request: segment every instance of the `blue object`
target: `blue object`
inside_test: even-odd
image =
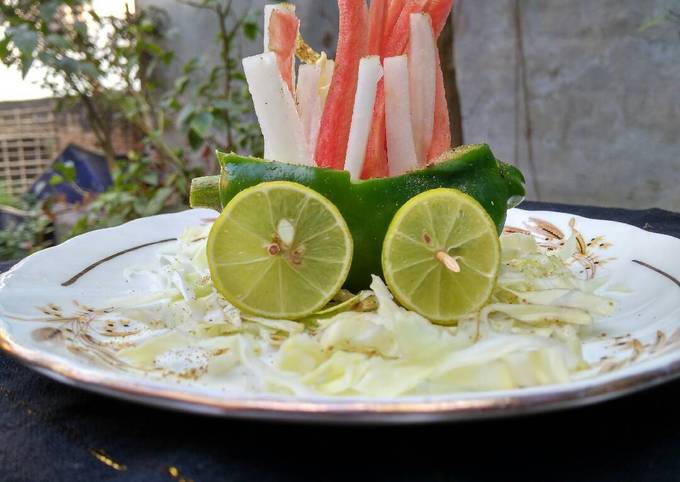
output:
[[[30,188],[29,192],[38,199],[43,199],[57,195],[63,195],[69,204],[77,204],[83,200],[83,191],[98,193],[104,192],[112,183],[112,177],[105,157],[92,152],[70,143],[52,164],[54,165],[71,165],[75,168],[76,176],[76,183],[65,182],[55,185],[51,185],[50,180],[59,173],[52,167],[43,173]]]

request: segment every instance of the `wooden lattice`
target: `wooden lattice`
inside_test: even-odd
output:
[[[12,194],[22,194],[39,177],[50,164],[54,158],[57,145],[57,130],[53,102],[41,102],[37,103],[16,104],[0,109],[0,183]]]

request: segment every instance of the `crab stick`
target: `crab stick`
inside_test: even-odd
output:
[[[388,6],[389,0],[371,0],[369,11],[368,53],[370,55],[382,55],[382,45],[388,11]]]
[[[428,163],[435,161],[444,153],[451,148],[451,129],[450,120],[442,70],[439,58],[437,62],[435,101],[434,124],[432,141],[427,158]]]
[[[422,13],[427,5],[428,0],[407,0],[404,5],[397,19],[393,28],[389,31],[385,31],[384,37],[383,54],[385,57],[402,55],[406,50],[409,42],[410,32],[410,20],[411,14]]]
[[[336,56],[336,66],[322,118],[320,132],[316,152],[316,161],[319,166],[342,169],[346,156],[358,78],[359,64],[367,49],[368,31],[367,10],[365,0],[338,0],[340,23],[339,28],[339,38]]]
[[[295,6],[290,4],[282,3],[284,4],[268,5],[265,8],[265,44],[264,48],[265,52],[275,52],[280,72],[291,93],[295,94],[295,56],[296,44],[299,32],[300,22],[295,13]]]
[[[361,178],[366,179],[388,177],[388,164],[386,138],[385,101],[384,77],[378,84],[369,138]]]
[[[429,0],[429,1],[424,11],[431,16],[434,33],[436,38],[440,36],[445,26],[453,7],[453,0]]]

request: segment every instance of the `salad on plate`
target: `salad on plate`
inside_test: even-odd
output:
[[[496,159],[488,145],[451,148],[450,123],[437,42],[452,9],[452,0],[372,0],[339,0],[340,24],[336,60],[307,46],[300,33],[300,22],[292,4],[275,4],[265,8],[264,53],[242,60],[264,139],[266,160],[218,152],[222,174],[193,180],[191,206],[215,208],[222,212],[213,224],[188,229],[175,247],[164,250],[161,269],[130,268],[128,276],[151,276],[157,289],[151,299],[126,299],[124,311],[136,319],[163,320],[138,344],[121,350],[120,357],[135,366],[263,392],[341,396],[396,396],[514,388],[563,382],[585,367],[580,341],[596,318],[612,313],[614,303],[597,294],[602,281],[585,279],[573,268],[576,234],[556,248],[543,246],[529,230],[502,234],[507,210],[522,201],[524,179],[517,169]]]
[[[338,0],[340,23],[336,59],[305,44],[293,4],[275,4],[265,8],[264,53],[243,59],[243,66],[265,142],[265,160],[219,152],[220,174],[193,180],[191,206],[219,210],[217,219],[187,229],[176,243],[164,245],[152,264],[127,267],[125,277],[147,279],[151,290],[115,301],[116,313],[106,316],[128,321],[120,337],[91,338],[129,368],[155,376],[197,381],[233,393],[244,392],[341,397],[394,397],[508,389],[568,382],[588,367],[581,349],[596,320],[612,313],[615,304],[601,293],[604,282],[578,253],[582,239],[577,230],[553,243],[548,235],[558,229],[536,219],[528,227],[506,228],[506,213],[525,196],[523,175],[516,168],[497,159],[487,144],[451,148],[450,122],[437,41],[452,10],[452,0],[351,0]]]

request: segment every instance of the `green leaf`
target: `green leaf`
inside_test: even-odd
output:
[[[150,42],[146,41],[140,41],[137,46],[138,50],[144,52],[153,56],[160,57],[166,53],[161,46],[155,43]]]
[[[78,72],[79,68],[78,61],[72,58],[68,57],[63,57],[58,59],[57,59],[56,63],[59,68],[70,74],[74,74]]]
[[[0,39],[0,61],[6,57],[7,57],[11,50],[9,47],[9,42],[10,44],[11,38],[8,36],[3,37],[5,38]]]
[[[243,32],[246,38],[252,41],[257,40],[258,31],[258,27],[257,23],[251,21],[247,21],[243,23]]]
[[[57,47],[66,50],[73,48],[71,44],[67,38],[61,35],[55,34],[48,34],[46,37],[47,42]]]
[[[175,90],[178,96],[184,93],[189,82],[189,76],[185,75],[176,79],[174,85]]]
[[[66,181],[65,180],[61,175],[55,174],[53,175],[52,175],[49,181],[49,185],[54,186],[56,186],[64,183]]]
[[[230,101],[222,99],[217,99],[212,102],[211,105],[214,109],[221,110],[227,110],[227,111],[232,108],[232,104]]]
[[[48,23],[52,20],[59,6],[59,2],[55,1],[49,1],[45,2],[42,2],[40,6],[40,16],[44,23]]]
[[[147,172],[142,178],[143,182],[146,184],[153,186],[158,186],[160,181],[158,172]]]
[[[161,102],[161,108],[169,110],[177,112],[180,108],[180,105],[176,96],[172,95],[171,96],[164,98]]]
[[[203,144],[204,142],[204,138],[199,135],[194,129],[190,129],[188,132],[188,137],[189,143],[191,147],[194,151],[199,149]]]
[[[65,162],[55,163],[53,166],[54,171],[60,175],[65,181],[70,182],[75,182],[77,175],[75,164],[71,161],[67,161]]]
[[[38,44],[38,32],[31,30],[29,26],[25,24],[21,24],[16,27],[7,28],[6,33],[7,36],[11,37],[14,46],[21,52],[22,56],[32,56]]]
[[[99,69],[91,62],[84,61],[78,63],[79,71],[88,76],[94,78],[99,77],[100,73]]]
[[[34,60],[32,56],[23,56],[22,54],[21,61],[21,66],[22,78],[25,79],[32,66]]]
[[[155,23],[152,19],[146,18],[144,19],[143,19],[140,26],[142,31],[145,33],[153,33],[156,29],[156,25]]]
[[[190,59],[186,64],[185,63],[182,69],[185,74],[189,74],[193,72],[197,69],[198,65],[198,60],[195,58]]]
[[[151,199],[147,201],[142,199],[138,199],[134,207],[135,211],[141,216],[151,216],[159,213],[165,208],[165,204],[172,195],[174,191],[171,187],[164,187],[159,189],[158,189]]]
[[[178,114],[176,122],[178,128],[180,128],[188,123],[195,112],[195,105],[189,102],[184,105]]]
[[[192,117],[190,124],[190,128],[196,132],[200,137],[204,138],[208,136],[211,128],[213,124],[213,116],[208,112],[200,112]]]
[[[160,56],[161,62],[165,65],[169,65],[174,59],[174,54],[175,53],[167,51],[169,52],[165,52]]]
[[[218,132],[221,133],[226,133],[229,128],[228,124],[227,123],[223,117],[219,117],[215,116],[213,120],[213,129]]]
[[[76,21],[73,25],[73,27],[76,33],[80,36],[84,38],[86,38],[88,34],[88,28],[86,23],[82,21]]]

